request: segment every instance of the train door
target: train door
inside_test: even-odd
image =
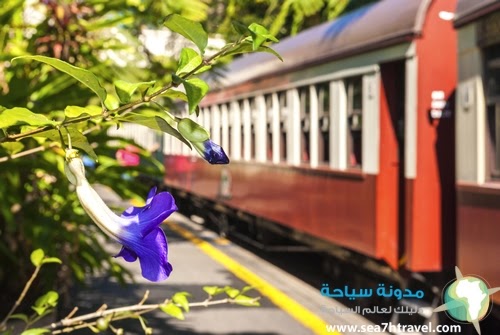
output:
[[[381,79],[380,140],[380,172],[378,178],[377,197],[379,198],[378,211],[380,215],[377,220],[379,228],[377,233],[379,237],[378,246],[379,254],[395,269],[399,268],[405,261],[405,196],[404,137],[405,131],[404,127],[405,103],[405,62],[402,60],[381,64]]]

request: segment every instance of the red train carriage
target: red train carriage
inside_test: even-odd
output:
[[[456,142],[457,200],[457,261],[460,268],[469,273],[483,276],[493,288],[500,286],[500,269],[498,258],[500,254],[500,244],[498,240],[500,233],[500,0],[459,0],[454,24],[458,34],[458,70],[456,125],[457,138]],[[491,297],[500,304],[500,294]]]
[[[222,144],[233,161],[228,167],[210,166],[192,155],[177,142],[166,138],[166,184],[189,201],[215,209],[214,215],[231,214],[246,218],[259,229],[272,229],[341,257],[353,252],[384,263],[395,269],[404,268],[413,272],[437,272],[455,266],[455,212],[453,99],[456,82],[456,33],[450,20],[444,14],[454,12],[456,4],[453,0],[417,1],[383,0],[284,40],[274,47],[284,57],[284,63],[267,54],[256,54],[242,57],[231,64],[222,83],[203,100],[198,121],[210,129],[213,140]],[[232,194],[219,194],[230,176]]]

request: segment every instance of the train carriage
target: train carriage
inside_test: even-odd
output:
[[[498,265],[500,226],[500,0],[459,0],[454,24],[458,34],[458,77],[457,90],[456,131],[458,135],[456,140],[457,202],[457,265],[469,273],[483,276],[493,288],[500,286],[500,269]],[[496,303],[500,303],[500,295],[496,294],[492,297]],[[497,319],[500,315],[497,309]]]
[[[395,270],[436,273],[455,266],[455,230],[454,121],[454,93],[456,82],[456,34],[449,14],[455,11],[456,2],[451,0],[419,1],[383,0],[285,39],[273,47],[283,56],[283,62],[268,54],[253,54],[235,60],[228,68],[225,76],[203,101],[198,121],[209,129],[213,140],[223,145],[232,160],[228,167],[211,166],[192,155],[175,140],[166,139],[166,185],[194,210],[198,207],[211,208],[211,217],[217,217],[227,229],[227,217],[244,218],[259,238],[269,229],[346,259],[348,255],[361,255],[361,265],[373,268],[369,260],[380,262]],[[377,270],[386,271],[381,265]]]
[[[500,222],[500,0],[382,0],[286,39],[273,46],[283,56],[283,63],[270,54],[251,54],[237,59],[227,67],[225,77],[211,83],[211,91],[202,102],[197,121],[210,131],[212,140],[223,145],[232,162],[226,166],[211,166],[170,135],[163,138],[165,185],[174,195],[181,211],[217,225],[221,233],[236,236],[266,250],[321,250],[326,256],[325,269],[335,282],[366,287],[382,280],[406,286],[415,278],[427,288],[426,301],[430,310],[440,302],[442,289],[454,275],[455,264],[465,273],[484,277],[491,287],[500,287],[500,270],[498,266]],[[481,325],[482,331],[497,333],[500,326],[500,294],[495,294],[491,314]],[[133,128],[132,137],[141,138],[142,133]]]

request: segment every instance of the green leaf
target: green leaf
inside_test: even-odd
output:
[[[250,33],[250,31],[246,25],[238,21],[232,21],[232,25],[236,32],[241,35],[245,35]]]
[[[55,291],[48,291],[48,292],[37,299],[34,305],[36,307],[41,307],[45,306],[50,307],[55,307],[57,304],[59,298],[59,294]]]
[[[203,128],[203,127],[192,120],[188,118],[184,118],[179,121],[177,128],[182,135],[188,140],[192,142],[204,142],[210,138],[209,132]]]
[[[199,49],[203,55],[208,42],[208,36],[202,26],[199,22],[195,22],[185,18],[177,14],[172,14],[167,16],[164,22],[164,26],[175,32],[180,34],[194,43]]]
[[[22,314],[18,313],[20,314],[14,314],[9,317],[9,319],[19,319],[27,323],[28,323],[29,319],[27,315],[26,314]]]
[[[265,46],[260,46],[255,50],[254,51],[252,42],[248,41],[244,41],[239,45],[235,48],[230,50],[225,53],[224,52],[224,56],[227,56],[239,54],[244,54],[254,52],[264,52],[273,54],[275,56],[283,62],[283,58],[276,51],[269,47]]]
[[[62,262],[59,258],[55,257],[47,257],[42,260],[42,264],[53,263],[63,264],[62,263]]]
[[[84,107],[76,106],[67,106],[64,111],[66,117],[71,118],[75,118],[83,115],[87,115],[94,116],[99,115],[103,112],[102,111],[101,107],[97,106],[88,106]]]
[[[251,286],[245,286],[245,287],[241,289],[240,294],[243,294],[247,292],[255,289],[255,287]]]
[[[23,143],[19,142],[6,142],[0,144],[7,152],[10,155],[12,155],[17,153],[21,151],[24,147]]]
[[[187,297],[191,295],[190,294],[186,292],[179,292],[175,294],[174,295],[172,298],[173,303],[183,308],[185,312],[189,312],[189,303]]]
[[[225,292],[225,289],[217,286],[204,286],[203,289],[205,292],[211,296],[214,296]]]
[[[194,50],[190,48],[183,48],[180,57],[177,72],[175,73],[179,76],[188,73],[192,71],[197,67],[202,64],[202,57]]]
[[[165,118],[166,116],[164,113],[161,117],[159,113],[147,113],[141,112],[141,114],[135,113],[130,113],[123,117],[115,118],[119,121],[123,121],[140,124],[152,129],[167,133],[177,138],[187,145],[191,148],[191,144],[180,134],[178,130],[173,127]]]
[[[253,50],[255,51],[265,42],[269,40],[270,40],[274,42],[278,42],[278,38],[277,40],[273,35],[269,34],[268,30],[264,27],[256,23],[252,23],[248,28],[251,33],[253,44]]]
[[[160,96],[162,96],[167,97],[173,100],[177,100],[178,99],[182,100],[186,102],[188,101],[188,99],[185,93],[183,92],[171,89],[169,90],[168,90]]]
[[[227,286],[223,288],[225,292],[229,297],[234,299],[235,298],[240,294],[240,291],[232,287],[228,286]]]
[[[47,313],[49,313],[51,308],[56,306],[58,302],[59,296],[60,295],[56,292],[54,291],[50,291],[45,294],[37,299],[35,303],[31,308],[40,316],[44,315]]]
[[[41,249],[37,249],[33,251],[30,256],[30,259],[33,265],[37,267],[41,265],[42,263],[42,261],[45,256],[44,251]]]
[[[181,308],[177,306],[172,302],[167,303],[167,304],[160,306],[160,309],[165,313],[180,320],[184,320],[184,315]]]
[[[47,329],[43,328],[34,328],[22,332],[21,335],[37,335],[49,333],[51,332]]]
[[[193,79],[184,80],[183,83],[186,93],[188,99],[189,113],[193,113],[200,102],[206,94],[208,92],[209,88],[208,84],[204,81],[198,78],[191,78]]]
[[[108,95],[107,95],[104,105],[108,110],[113,110],[119,108],[120,104],[119,99],[114,95],[110,94]]]
[[[20,56],[15,58],[11,60],[13,61],[19,59],[31,59],[50,65],[58,70],[63,72],[71,76],[82,83],[96,93],[99,98],[103,104],[106,99],[107,92],[101,85],[97,77],[91,72],[87,70],[79,68],[63,61],[58,59],[44,56]]]
[[[234,302],[239,305],[246,306],[260,306],[260,305],[259,301],[254,298],[243,295],[239,295],[234,298]]]
[[[128,103],[131,99],[132,96],[138,89],[142,96],[149,88],[154,86],[156,82],[154,81],[134,83],[127,82],[122,80],[115,80],[114,84],[116,92],[119,98],[121,103]]]
[[[45,307],[39,307],[34,306],[30,307],[38,314],[38,316],[44,315],[47,310],[47,307],[43,306]]]
[[[15,107],[11,109],[6,109],[0,112],[0,128],[7,128],[13,126],[26,125],[35,126],[39,126],[56,125],[57,123],[47,118],[45,115],[31,112],[31,111],[25,108]]]

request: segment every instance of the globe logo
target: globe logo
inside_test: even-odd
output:
[[[434,309],[434,312],[447,311],[448,316],[454,320],[460,322],[472,323],[479,335],[481,334],[479,322],[487,316],[491,305],[489,296],[500,290],[500,287],[494,288],[489,288],[485,281],[477,277],[471,276],[463,276],[459,268],[455,266],[456,280],[452,281],[450,285],[445,288],[443,296],[444,304]]]
[[[452,305],[452,306],[456,305],[457,307],[449,309],[446,311],[451,317],[458,321],[467,322],[480,321],[488,314],[490,300],[487,286],[484,281],[478,278],[470,276],[466,276],[462,278],[454,281],[451,285],[447,287],[444,293],[444,301],[448,306]]]

